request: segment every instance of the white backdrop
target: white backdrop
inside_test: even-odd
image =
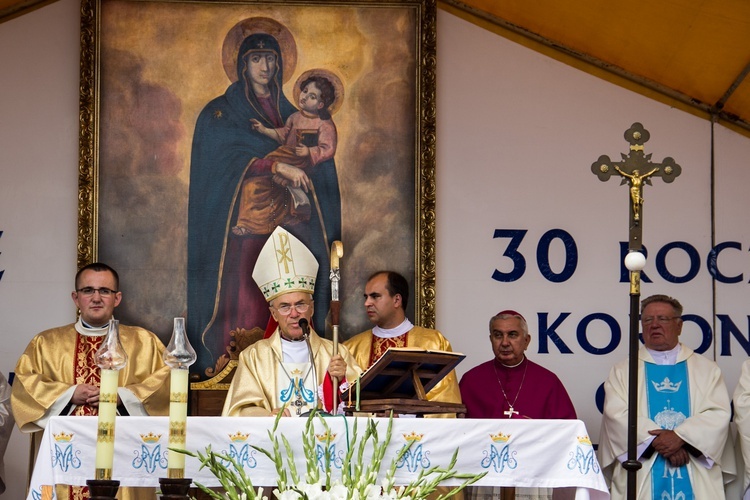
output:
[[[652,135],[645,147],[657,162],[670,155],[683,167],[683,174],[670,185],[658,179],[645,188],[644,241],[650,253],[642,294],[667,293],[681,299],[687,313],[702,317],[719,335],[706,354],[718,360],[733,391],[742,361],[747,358],[748,325],[749,231],[743,217],[750,207],[743,190],[750,180],[744,159],[750,157],[750,140],[718,126],[715,130],[715,182],[711,180],[711,123],[603,81],[484,30],[441,10],[438,15],[437,325],[458,350],[467,354],[459,373],[490,358],[488,319],[501,309],[516,309],[528,318],[533,337],[528,356],[559,374],[596,443],[600,417],[594,403],[595,393],[613,363],[627,355],[628,284],[620,281],[620,242],[627,240],[628,190],[614,179],[602,184],[589,168],[601,154],[616,159],[628,150],[623,135],[633,122],[641,122]],[[76,263],[79,7],[77,0],[62,0],[0,25],[0,199],[0,368],[7,375],[31,337],[42,329],[72,321],[75,310],[69,298]],[[540,274],[537,247],[550,230],[576,243],[577,266],[567,281],[552,283]],[[655,266],[657,252],[675,241],[697,252],[699,268],[695,277],[681,284],[669,283]],[[16,431],[6,458],[10,481],[6,499],[24,496],[28,441]],[[512,267],[504,253],[510,239],[493,237],[496,230],[527,230],[518,250],[526,259],[526,271],[513,283],[492,280],[493,271],[509,272]],[[738,242],[719,255],[718,264],[723,276],[742,276],[738,283],[713,284],[705,263],[711,247],[722,242]],[[665,269],[677,277],[687,275],[691,263],[685,250],[678,248],[666,253]],[[566,250],[558,237],[544,253],[554,274],[562,272]],[[687,322],[682,340],[697,348],[704,338],[695,323]],[[726,319],[714,325],[714,313],[733,322],[738,338],[722,332]],[[540,325],[546,334],[540,344]],[[619,327],[604,322],[611,317]],[[712,217],[711,196],[716,200]]]
[[[457,349],[469,355],[460,372],[492,357],[488,337],[488,319],[502,309],[516,309],[527,318],[533,338],[527,354],[529,358],[555,371],[567,387],[595,442],[598,436],[600,414],[595,405],[595,394],[614,362],[627,356],[629,285],[621,280],[620,242],[627,242],[629,191],[616,177],[603,184],[589,168],[603,154],[616,161],[629,150],[623,134],[636,121],[652,133],[644,148],[655,163],[672,156],[682,167],[682,175],[669,185],[658,179],[644,189],[643,240],[650,256],[644,273],[653,281],[642,285],[642,297],[662,292],[680,299],[687,314],[696,314],[713,327],[713,283],[705,262],[712,246],[712,221],[716,243],[738,241],[741,249],[727,248],[717,261],[722,275],[732,277],[745,273],[739,284],[716,283],[716,313],[729,316],[746,344],[748,339],[747,292],[749,237],[744,217],[748,203],[743,193],[750,180],[744,160],[750,153],[750,140],[716,126],[716,214],[711,216],[711,123],[613,85],[481,29],[450,14],[440,13],[439,18],[437,222],[437,324]],[[705,355],[720,362],[732,392],[747,352],[736,338],[730,336],[727,349],[713,343]],[[511,239],[494,237],[496,230],[527,230],[518,248],[526,262],[525,272],[512,283],[493,280],[493,271],[512,272],[514,263],[504,254]],[[554,274],[561,274],[571,251],[562,242],[574,242],[578,265],[566,281],[554,283],[544,278],[539,269],[547,257]],[[693,322],[686,322],[682,340],[694,350],[704,342],[702,330]],[[538,248],[550,231],[557,235],[538,258]],[[657,269],[656,256],[666,245],[664,265]],[[696,275],[690,280],[691,263],[700,265]],[[669,274],[682,278],[683,283],[670,283]],[[699,257],[693,263],[689,256],[693,249]],[[669,251],[674,241],[685,243]],[[550,337],[560,336],[557,345]]]

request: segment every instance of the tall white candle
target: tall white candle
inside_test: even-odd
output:
[[[98,413],[97,437],[95,463],[96,470],[95,479],[111,479],[111,474],[114,456],[115,419],[116,415],[118,379],[119,370],[102,369]]]
[[[186,369],[174,368],[171,370],[170,391],[169,432],[169,447],[174,448],[185,449],[186,435],[187,411],[188,379],[189,371]],[[168,453],[168,476],[171,478],[182,478],[184,473],[185,455],[174,451],[170,449]]]
[[[169,448],[186,449],[187,413],[189,366],[193,364],[197,358],[196,354],[188,340],[185,329],[185,318],[177,317],[174,321],[174,325],[172,337],[164,353],[164,362],[171,368],[170,391],[169,436]],[[185,455],[170,449],[168,453],[168,469],[167,474],[169,479],[184,479]]]
[[[95,355],[96,364],[100,369],[100,388],[98,412],[97,440],[95,462],[95,480],[111,480],[114,454],[115,426],[115,420],[117,405],[118,371],[125,367],[127,363],[127,356],[119,340],[119,322],[114,319],[110,319],[107,333]]]

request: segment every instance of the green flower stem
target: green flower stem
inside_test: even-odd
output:
[[[355,448],[354,444],[357,438],[358,424],[359,419],[355,418],[354,421],[353,431],[352,435],[351,442],[347,442],[347,451],[345,459],[345,466],[342,471],[342,484],[351,490],[353,483],[353,477],[358,477],[352,475],[352,459],[354,454]]]
[[[377,481],[392,435],[393,420],[391,416],[381,443],[376,422],[369,418],[362,439],[358,435],[358,419],[354,419],[352,439],[346,443],[347,448],[345,464],[342,470],[341,483],[349,491],[349,498],[367,498],[368,492],[380,492],[401,499],[423,500],[437,489],[440,483],[448,479],[458,479],[464,481],[444,495],[440,495],[437,500],[444,500],[456,494],[485,476],[486,472],[479,474],[460,474],[455,470],[459,449],[455,450],[449,464],[443,467],[435,466],[421,472],[409,485],[394,489],[395,476],[398,465],[414,444],[413,440],[401,447],[390,463],[381,489]],[[170,448],[176,451],[198,459],[201,464],[200,469],[208,468],[225,490],[223,495],[196,482],[197,486],[214,500],[255,500],[259,498],[243,467],[235,458],[219,453],[214,453],[209,445],[203,453]],[[307,500],[294,460],[294,452],[286,436],[277,433],[281,414],[275,419],[273,428],[267,432],[272,445],[271,450],[253,445],[250,447],[266,456],[274,464],[278,475],[277,486],[279,493],[294,491]],[[306,460],[306,474],[305,481],[308,485],[317,484],[329,491],[335,486],[331,479],[331,463],[332,459],[330,427],[323,417],[318,416],[326,433],[323,471],[325,475],[325,484],[321,484],[320,469],[313,421],[316,413],[311,413],[306,424],[302,438],[304,452]],[[372,456],[367,460],[364,454],[370,445],[372,449]],[[280,440],[286,453],[282,454]]]
[[[292,484],[299,484],[299,476],[296,465],[294,459],[294,451],[287,439],[284,435],[280,435],[287,453],[287,469],[288,467],[291,483]],[[309,474],[309,464],[307,468],[308,476]]]

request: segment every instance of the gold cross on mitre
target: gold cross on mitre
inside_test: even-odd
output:
[[[279,264],[283,264],[285,273],[289,273],[289,266],[292,261],[291,254],[291,247],[289,243],[288,233],[284,232],[273,233],[278,236],[278,246],[276,250],[278,261]]]
[[[651,181],[652,177],[661,177],[665,182],[670,183],[681,174],[681,166],[677,164],[673,158],[667,157],[660,163],[651,163],[651,154],[645,155],[643,144],[649,140],[651,134],[639,123],[634,123],[623,135],[630,145],[630,152],[626,155],[621,152],[621,161],[613,162],[607,155],[603,155],[591,165],[591,170],[602,181],[608,181],[613,174],[621,177],[621,184],[627,183],[630,188],[629,197],[630,229],[629,250],[640,250],[642,245],[643,195],[644,184],[652,185]]]

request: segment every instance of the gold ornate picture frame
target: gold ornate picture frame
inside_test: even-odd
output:
[[[144,326],[168,341],[174,316],[199,317],[197,300],[209,314],[190,339],[202,361],[196,371],[204,378],[216,373],[258,332],[259,325],[243,325],[240,319],[225,321],[224,340],[215,340],[206,324],[218,323],[221,309],[239,317],[247,305],[224,305],[225,295],[245,293],[224,283],[231,274],[239,281],[249,281],[247,254],[232,254],[237,237],[245,233],[238,221],[243,184],[225,178],[229,164],[243,168],[239,178],[267,182],[277,170],[268,147],[258,155],[258,130],[249,114],[241,116],[233,126],[213,131],[231,121],[233,100],[262,114],[273,106],[284,124],[300,105],[300,93],[311,75],[324,76],[332,85],[334,97],[328,107],[335,128],[333,157],[316,162],[312,150],[330,150],[330,143],[310,143],[303,169],[312,181],[306,200],[312,215],[291,215],[291,224],[305,235],[322,234],[325,245],[339,238],[345,247],[341,265],[341,331],[344,339],[370,327],[362,305],[365,280],[375,270],[392,269],[405,274],[412,288],[407,314],[416,324],[435,327],[435,121],[436,5],[434,0],[236,1],[82,0],[81,47],[78,265],[101,260],[119,270],[124,299],[116,314],[123,323]],[[273,63],[280,84],[274,94],[273,81],[256,93],[256,78],[240,68],[257,50],[277,54]],[[220,257],[205,261],[195,260],[205,239],[212,241]],[[328,187],[314,184],[329,161],[336,167]],[[316,296],[314,319],[325,317],[327,305]],[[282,178],[268,190],[275,197],[279,186],[292,181]],[[253,228],[252,237],[260,241],[264,232]],[[212,268],[208,277],[196,278],[204,268]],[[327,260],[319,249],[318,261]]]

